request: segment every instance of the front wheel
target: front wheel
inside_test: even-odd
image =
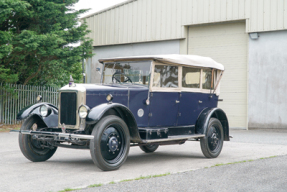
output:
[[[21,151],[26,158],[33,162],[38,162],[45,161],[52,157],[55,152],[57,149],[57,147],[47,148],[43,147],[43,143],[42,142],[35,139],[30,135],[22,134],[20,132],[19,137],[19,144]],[[36,116],[32,116],[26,120],[23,124],[21,128],[21,130],[32,130],[36,131],[37,129],[42,127],[44,126],[42,122]]]
[[[200,141],[201,149],[205,157],[210,158],[216,158],[221,152],[223,145],[223,129],[221,123],[218,119],[214,118],[211,118],[209,121],[208,127],[205,134],[205,137],[201,138]]]
[[[90,151],[93,161],[98,167],[104,171],[108,171],[115,170],[121,167],[126,160],[129,152],[130,144],[130,137],[128,128],[126,124],[122,119],[118,117],[113,115],[109,115],[100,120],[95,126],[92,132],[94,139],[90,143]]]

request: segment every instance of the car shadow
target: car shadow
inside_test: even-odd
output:
[[[127,159],[123,166],[126,168],[124,169],[129,169],[129,167],[143,166],[147,166],[147,161],[151,166],[155,164],[167,163],[177,161],[180,163],[184,160],[188,159],[191,160],[206,159],[202,154],[189,152],[159,151],[155,151],[157,152],[150,153],[146,153],[142,152],[142,153],[137,152],[136,154],[129,154]],[[73,158],[70,154],[68,157],[64,157],[60,154],[59,156],[55,158],[51,158],[51,159],[45,162],[41,162],[44,164],[49,165],[54,167],[58,165],[62,167],[70,168],[73,167],[73,169],[78,169],[76,168],[96,171],[100,171],[101,173],[101,170],[96,167],[93,162],[91,158],[86,156],[84,157],[74,156]]]

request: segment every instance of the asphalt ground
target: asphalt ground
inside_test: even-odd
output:
[[[154,153],[150,154],[143,153],[138,147],[132,147],[126,162],[119,170],[110,172],[104,172],[98,169],[92,162],[89,150],[79,150],[59,148],[53,157],[49,160],[45,162],[33,163],[26,159],[20,151],[18,144],[18,134],[13,133],[0,133],[0,174],[2,178],[0,181],[0,191],[59,191],[68,188],[78,188],[95,191],[100,190],[105,190],[105,187],[117,187],[114,189],[106,189],[111,191],[123,189],[123,191],[135,190],[138,191],[156,191],[153,185],[145,185],[144,183],[177,176],[180,181],[181,174],[196,174],[189,177],[193,178],[185,183],[196,183],[196,175],[203,174],[210,175],[209,171],[216,170],[212,174],[215,180],[220,177],[225,177],[223,180],[226,185],[226,190],[231,189],[236,191],[236,189],[231,187],[236,185],[235,181],[229,180],[232,174],[235,179],[243,167],[238,168],[239,170],[230,171],[230,175],[219,175],[217,169],[224,169],[226,165],[215,167],[211,167],[217,164],[224,164],[237,162],[247,160],[255,160],[272,156],[283,156],[244,163],[233,164],[227,165],[232,167],[248,165],[262,160],[263,166],[265,161],[269,161],[281,162],[277,158],[283,158],[282,163],[287,153],[287,130],[268,129],[261,129],[259,130],[231,130],[231,134],[234,138],[229,142],[225,142],[220,157],[213,159],[208,159],[203,156],[201,152],[199,142],[187,142],[181,145],[160,146],[158,150]],[[172,175],[156,178],[148,179],[144,179],[137,181],[121,182],[119,181],[152,175],[164,174],[169,173]],[[178,191],[178,189],[183,189],[183,191],[190,191],[190,186],[185,186],[188,188],[182,188],[175,182],[168,182],[170,188],[162,188],[166,190]],[[198,186],[198,190],[211,191],[220,191],[216,188],[200,188],[208,185],[207,181],[203,177],[204,184]],[[137,186],[131,189],[118,186],[125,184],[129,186],[139,181],[141,187]],[[87,186],[100,183],[109,185],[89,189],[85,189]],[[283,178],[286,169],[278,164],[282,174],[278,173],[278,177]],[[252,174],[247,175],[242,173],[247,181],[253,180]],[[114,181],[120,183],[114,184],[107,184]],[[213,185],[220,187],[220,182]],[[261,168],[269,169],[266,165]],[[242,190],[247,191],[240,187],[238,191]],[[244,170],[251,170],[250,167]],[[264,186],[263,189],[269,189]]]
[[[96,191],[103,192],[131,192],[135,191],[140,192],[153,192],[164,191],[168,192],[181,191],[213,191],[228,192],[232,191],[253,192],[269,192],[273,191],[280,192],[287,192],[287,155],[265,159],[261,159],[249,162],[244,162],[233,164],[216,166],[214,167],[179,173],[169,175],[160,177],[122,182],[112,184],[108,184],[98,187],[94,187],[78,191],[85,192],[92,192]]]

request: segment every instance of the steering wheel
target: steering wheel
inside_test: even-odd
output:
[[[127,79],[122,82],[126,82],[130,81],[132,84],[132,81],[128,76],[121,72],[115,72],[112,77],[112,81],[116,80],[116,81],[120,83],[122,81],[116,77],[117,76],[114,76],[119,74],[125,76]]]

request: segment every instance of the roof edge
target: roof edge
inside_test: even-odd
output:
[[[220,63],[216,62],[216,61],[209,57],[200,56],[196,55],[192,55],[172,54],[166,54],[164,55],[148,55],[136,56],[116,57],[113,58],[99,59],[100,64],[101,63],[107,62],[126,61],[133,61],[148,60],[152,60],[161,62],[166,63],[170,63],[183,66],[185,65],[199,67],[212,68],[224,71],[225,70],[224,66]]]
[[[127,0],[121,3],[119,3],[104,9],[90,14],[79,19],[85,19],[94,15],[95,15],[108,11],[112,9],[114,9],[123,5],[130,3],[134,1],[138,1],[136,0]]]

